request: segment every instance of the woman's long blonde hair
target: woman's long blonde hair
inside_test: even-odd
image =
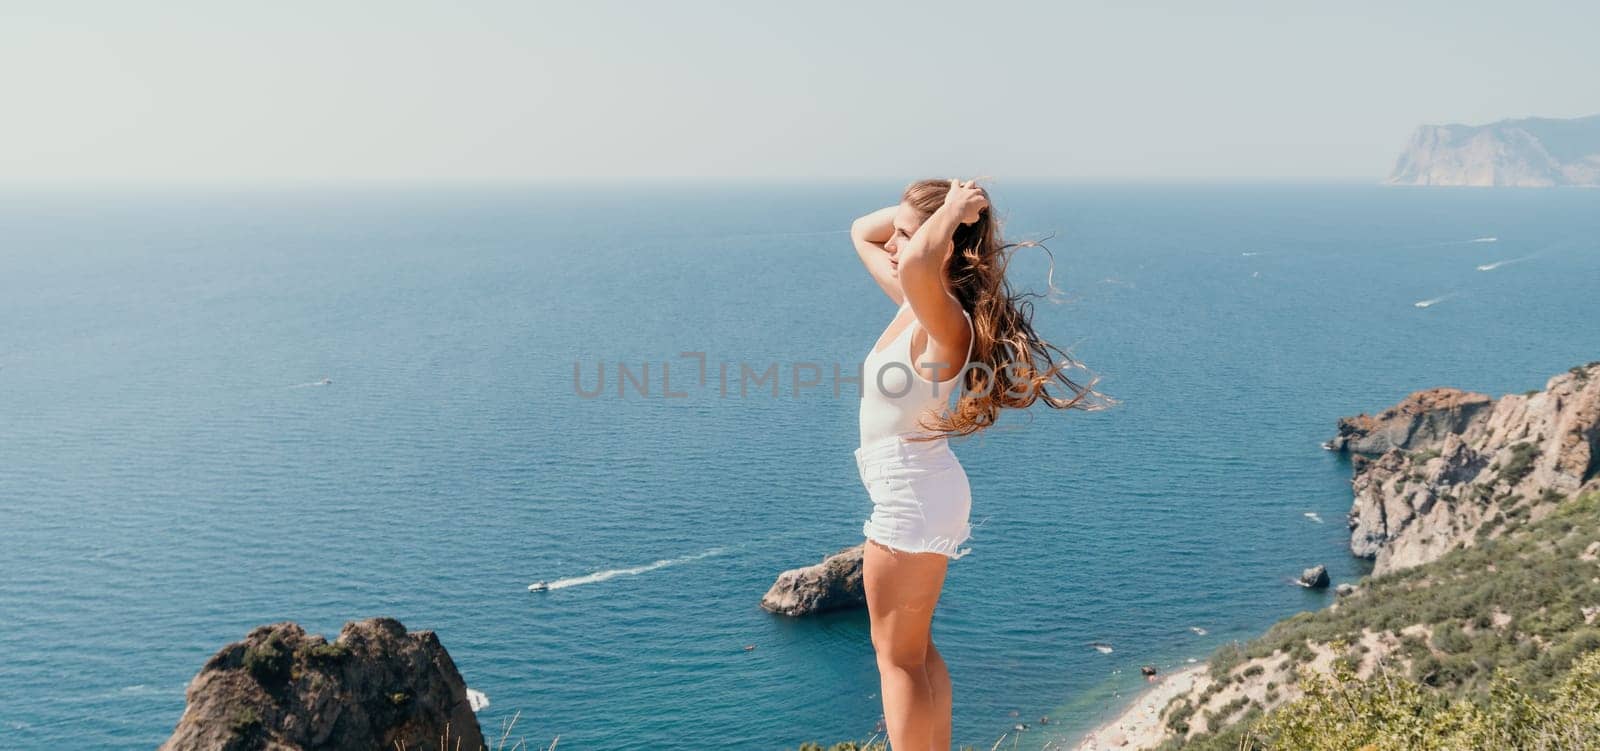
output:
[[[945,269],[949,287],[973,321],[972,357],[963,373],[963,389],[954,408],[932,420],[924,419],[922,427],[937,434],[920,439],[969,435],[995,425],[1002,408],[1025,409],[1040,401],[1056,409],[1099,410],[1116,401],[1094,390],[1098,376],[1081,385],[1068,375],[1083,368],[1071,355],[1040,337],[1032,327],[1033,305],[1030,298],[1044,296],[1034,292],[1015,292],[1006,278],[1006,270],[1016,248],[1045,246],[1035,241],[1004,243],[992,205],[981,212],[978,221],[958,227],[951,237],[954,247]],[[948,180],[930,179],[914,182],[905,189],[902,199],[925,220],[942,205],[951,185]]]

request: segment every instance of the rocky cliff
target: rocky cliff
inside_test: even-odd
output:
[[[394,619],[377,618],[347,623],[333,643],[319,635],[307,636],[301,627],[291,622],[256,627],[242,641],[229,644],[214,655],[187,687],[187,706],[172,736],[160,747],[162,751],[201,751],[379,749],[478,751],[485,746],[481,731],[468,700],[466,686],[447,652],[432,631],[409,632]]]
[[[1500,186],[1523,187],[1600,186],[1600,115],[1574,119],[1533,118],[1505,120],[1482,126],[1452,125],[1424,125],[1417,129],[1386,182],[1395,185]]]
[[[1343,418],[1328,448],[1353,453],[1353,505],[1348,517],[1352,553],[1375,560],[1375,575],[1432,561],[1450,550],[1493,537],[1507,519],[1534,520],[1546,515],[1560,499],[1578,491],[1600,488],[1600,361],[1551,377],[1543,390],[1494,398],[1452,389],[1435,389],[1414,393],[1397,405],[1375,415]]]

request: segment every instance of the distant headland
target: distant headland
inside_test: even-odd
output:
[[[1503,120],[1485,125],[1426,125],[1418,127],[1385,183],[1393,185],[1533,187],[1600,187],[1600,114],[1576,119],[1531,118]]]

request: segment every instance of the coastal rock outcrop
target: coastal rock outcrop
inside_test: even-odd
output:
[[[1448,434],[1465,432],[1476,420],[1485,419],[1494,400],[1490,396],[1451,388],[1434,388],[1413,393],[1397,404],[1371,416],[1364,414],[1339,419],[1335,437],[1326,444],[1331,450],[1378,455],[1393,448],[1406,449],[1438,444]]]
[[[1311,568],[1304,569],[1297,580],[1300,585],[1308,588],[1319,589],[1326,589],[1330,584],[1330,578],[1325,565],[1319,564]]]
[[[1543,390],[1493,398],[1452,389],[1434,389],[1416,393],[1374,417],[1343,418],[1329,448],[1369,456],[1369,460],[1354,463],[1352,508],[1348,516],[1353,554],[1374,559],[1376,575],[1430,561],[1452,549],[1498,533],[1503,525],[1539,519],[1562,498],[1600,484],[1600,364],[1596,361],[1551,378]]]
[[[159,748],[164,751],[272,749],[278,751],[321,749],[408,749],[412,751],[435,751],[440,748],[477,750],[485,746],[480,727],[469,703],[466,686],[453,661],[432,631],[407,632],[402,624],[388,617],[348,622],[333,643],[318,635],[308,636],[298,624],[286,622],[256,627],[241,641],[224,646],[203,667],[186,689],[187,706],[171,737]]]
[[[820,564],[784,571],[761,600],[761,607],[775,613],[794,616],[865,606],[865,595],[862,579],[863,545],[858,544],[827,557]]]
[[[1600,115],[1574,119],[1531,118],[1504,120],[1482,126],[1452,125],[1422,125],[1414,133],[1386,182],[1393,185],[1499,186],[1521,187],[1600,186]]]

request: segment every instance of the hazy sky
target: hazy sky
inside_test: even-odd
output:
[[[1383,177],[1415,125],[1537,115],[1569,117],[1600,113],[1600,2],[1207,2],[873,3],[535,2],[103,2],[0,0],[0,182],[116,181],[537,180],[559,177],[899,177],[936,174],[1085,178]]]

